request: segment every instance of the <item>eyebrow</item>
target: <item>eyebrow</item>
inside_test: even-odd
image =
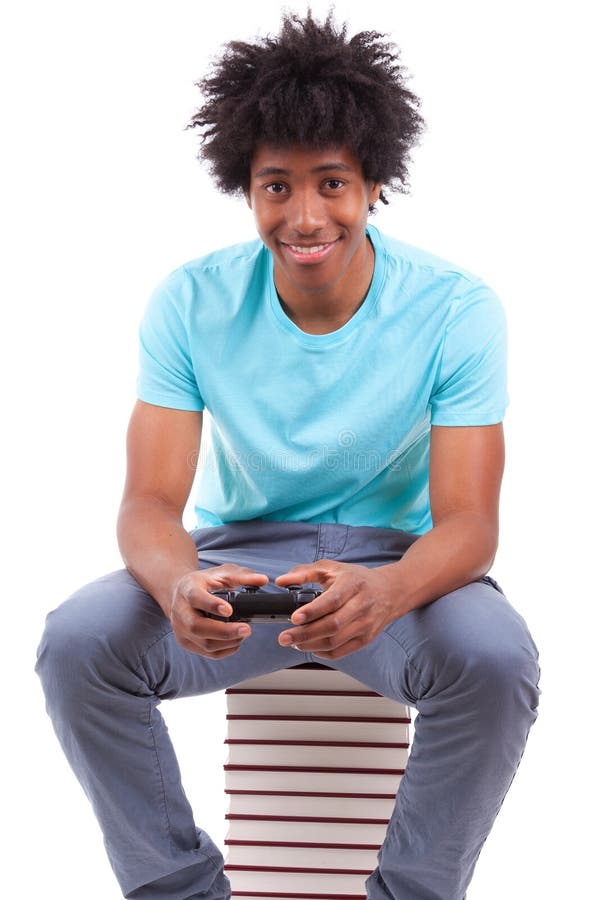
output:
[[[310,169],[311,173],[317,173],[334,170],[348,172],[353,172],[351,167],[341,162],[337,162],[331,161]],[[288,176],[292,174],[291,171],[283,168],[271,166],[266,166],[257,171],[254,177],[260,178],[260,177],[281,175]]]

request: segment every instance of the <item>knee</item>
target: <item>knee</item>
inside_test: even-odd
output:
[[[523,619],[504,597],[491,588],[482,590],[474,586],[467,586],[444,611],[449,614],[439,617],[429,636],[429,686],[436,692],[452,686],[460,686],[468,697],[480,704],[484,702],[497,710],[518,701],[534,711],[538,704],[540,671],[538,650]]]
[[[540,691],[539,686],[540,670],[537,650],[525,626],[519,638],[512,630],[505,634],[496,634],[492,640],[469,647],[465,657],[465,665],[466,679],[480,697],[499,715],[503,712],[519,707],[533,711],[537,709]]]
[[[47,615],[45,625],[37,651],[36,671],[40,678],[47,697],[54,695],[75,695],[84,691],[84,686],[103,665],[102,658],[106,651],[107,639],[106,629],[108,616],[102,614],[103,593],[101,584],[92,583],[78,591]]]
[[[539,692],[538,685],[540,676],[539,653],[524,619],[509,603],[503,595],[494,594],[491,604],[487,594],[480,602],[481,614],[466,653],[469,668],[484,684],[488,694],[495,698],[517,696],[528,699],[528,703],[532,708],[537,707]]]
[[[97,633],[89,632],[70,599],[48,614],[38,649],[35,670],[40,678],[49,712],[58,705],[63,709],[72,704],[76,706],[84,701],[86,686],[97,663],[100,647]]]
[[[511,771],[521,758],[530,729],[538,717],[540,669],[538,663],[538,651],[523,621],[501,632],[492,633],[489,640],[468,648],[465,658],[465,676],[457,691],[458,705],[464,720],[472,724],[471,739],[480,749],[482,761],[491,752],[499,768],[504,759]]]
[[[530,728],[537,718],[540,692],[539,685],[540,670],[537,659],[537,651],[525,626],[519,641],[512,631],[479,648],[470,650],[466,667],[467,672],[463,705],[477,721],[480,732],[494,739],[498,748],[510,749],[515,758],[520,754]]]
[[[149,634],[156,635],[155,626],[161,622],[168,624],[158,606],[147,603],[148,595],[125,573],[115,573],[83,587],[48,615],[37,653],[36,671],[40,678],[49,708],[59,703],[62,709],[74,704],[77,709],[108,682],[127,690],[139,690],[140,681],[135,672],[139,659],[139,641],[149,640]]]

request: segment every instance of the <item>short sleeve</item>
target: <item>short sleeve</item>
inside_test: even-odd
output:
[[[432,425],[454,425],[473,426],[497,424],[503,420],[509,401],[507,389],[507,330],[505,313],[499,298],[481,281],[454,300],[447,322],[439,367],[430,398]]]
[[[139,372],[137,382],[137,395],[141,400],[156,405],[182,410],[201,411],[205,407],[195,375],[190,352],[188,331],[185,326],[186,289],[185,270],[177,270],[161,283],[151,295],[139,328]]]

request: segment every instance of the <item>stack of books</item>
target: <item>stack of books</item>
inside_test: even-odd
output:
[[[225,766],[225,789],[228,799],[225,871],[231,882],[233,897],[278,899],[297,898],[360,900],[365,898],[365,882],[377,864],[377,853],[382,843],[408,757],[410,708],[376,693],[344,673],[316,664],[306,664],[247,680],[226,690],[228,757]]]

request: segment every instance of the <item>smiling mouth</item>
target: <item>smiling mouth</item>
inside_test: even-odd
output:
[[[326,243],[317,245],[309,246],[295,245],[291,244],[287,245],[295,252],[303,254],[312,254],[320,252],[330,245]]]
[[[296,244],[281,242],[286,251],[297,261],[304,262],[316,262],[321,260],[328,254],[338,241],[334,241],[310,245]]]

